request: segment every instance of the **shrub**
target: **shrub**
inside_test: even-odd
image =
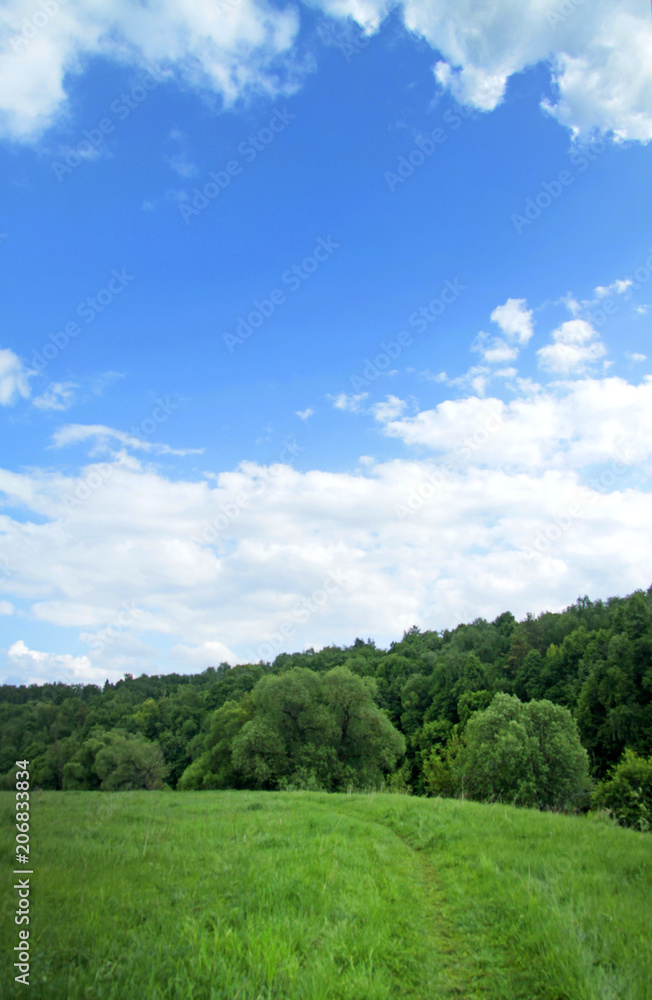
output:
[[[598,809],[606,809],[620,825],[648,832],[652,829],[652,757],[645,758],[630,750],[626,750],[621,760],[612,770],[608,778],[598,784],[592,798],[592,805]]]

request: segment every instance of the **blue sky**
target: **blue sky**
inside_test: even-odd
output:
[[[13,683],[115,679],[125,673],[185,671],[370,635],[387,643],[413,624],[439,629],[473,617],[561,608],[583,593],[602,597],[650,585],[649,469],[652,446],[652,378],[648,359],[652,303],[652,204],[649,193],[652,122],[652,24],[644,4],[541,4],[535,13],[512,2],[408,3],[389,13],[373,2],[275,6],[160,1],[145,8],[121,2],[100,13],[86,0],[75,5],[9,3],[0,15],[1,268],[0,411],[0,677]]]

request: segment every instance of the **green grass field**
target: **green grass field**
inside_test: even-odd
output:
[[[36,1000],[360,1000],[460,998],[490,1000],[644,1000],[652,997],[652,837],[591,820],[475,803],[384,795],[330,795],[315,793],[45,793],[32,796],[32,955],[30,997]],[[13,982],[14,910],[13,795],[0,795],[3,879],[1,996],[24,996],[24,987]]]

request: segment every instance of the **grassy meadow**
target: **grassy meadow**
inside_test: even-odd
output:
[[[43,793],[32,798],[31,997],[35,1000],[440,1000],[645,1000],[652,997],[652,837],[589,819],[467,802],[388,795],[232,792]],[[0,849],[5,876],[1,918],[3,997],[23,996],[24,987],[13,982],[11,950],[17,942],[13,880],[14,795],[0,794]]]

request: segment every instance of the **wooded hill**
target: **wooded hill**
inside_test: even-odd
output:
[[[446,790],[446,776],[438,773],[453,760],[471,716],[488,707],[498,692],[514,695],[523,703],[546,699],[569,710],[577,725],[593,779],[602,779],[628,749],[646,757],[652,753],[652,587],[623,598],[593,601],[585,596],[562,612],[527,616],[522,622],[506,611],[491,622],[481,619],[442,632],[411,629],[386,650],[359,638],[350,646],[278,655],[273,663],[209,667],[199,675],[130,676],[105,686],[52,684],[0,687],[0,772],[4,788],[10,785],[16,759],[29,758],[33,782],[44,789],[159,787],[163,781],[173,788],[327,788],[364,787],[384,781],[396,788],[421,794]]]

